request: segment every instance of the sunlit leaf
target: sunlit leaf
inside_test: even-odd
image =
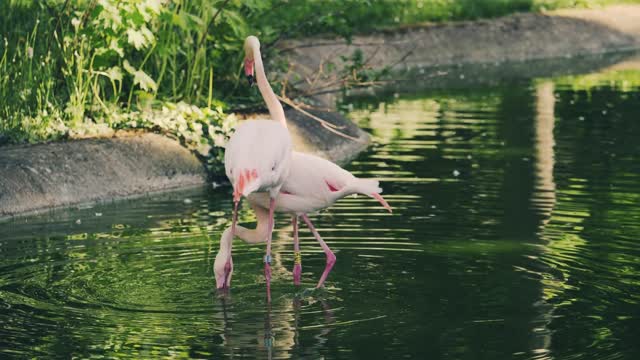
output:
[[[138,31],[130,28],[126,31],[128,39],[128,43],[132,45],[138,50],[139,50],[145,47],[147,43],[147,39],[141,31]]]
[[[128,73],[134,76],[134,84],[139,85],[141,89],[145,90],[149,90],[156,91],[157,89],[157,85],[155,81],[147,74],[141,70],[137,70],[132,66],[130,64],[126,59],[123,63],[123,66]]]

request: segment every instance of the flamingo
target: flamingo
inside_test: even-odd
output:
[[[374,179],[361,179],[328,160],[309,154],[300,153],[294,151],[292,155],[291,170],[289,176],[285,181],[276,199],[275,211],[292,215],[294,250],[294,266],[293,270],[294,284],[299,285],[301,276],[301,259],[299,247],[298,228],[298,217],[302,218],[322,248],[326,256],[326,263],[325,268],[315,288],[322,287],[336,261],[336,256],[322,238],[309,218],[308,214],[331,206],[340,199],[353,194],[361,194],[369,196],[377,200],[391,213],[392,209],[382,196],[378,181]],[[229,227],[223,232],[220,242],[220,247],[214,263],[214,268],[217,289],[229,288],[233,271],[233,265],[231,253],[234,234],[247,243],[263,243],[269,229],[266,225],[269,220],[267,210],[271,201],[267,193],[252,193],[247,198],[256,215],[257,224],[255,229],[249,229],[236,225],[237,231],[233,233]]]
[[[224,162],[226,174],[233,186],[233,197],[234,205],[231,232],[235,234],[236,228],[238,207],[241,197],[256,192],[265,192],[269,199],[267,207],[269,211],[266,236],[266,254],[264,258],[264,272],[267,288],[267,297],[270,301],[271,257],[271,246],[275,200],[290,170],[291,154],[292,150],[291,139],[287,128],[283,109],[267,81],[260,53],[260,44],[256,37],[250,36],[245,41],[245,58],[244,65],[246,74],[251,80],[255,69],[258,86],[274,121],[247,121],[238,126],[226,145]],[[223,266],[232,268],[231,260]]]
[[[316,287],[321,288],[336,262],[335,255],[314,227],[307,214],[329,207],[338,200],[349,195],[359,193],[375,198],[391,213],[391,208],[381,195],[378,181],[373,179],[360,179],[330,161],[316,156],[293,151],[291,156],[290,171],[274,201],[273,197],[264,193],[254,192],[246,197],[256,214],[257,222],[256,229],[252,230],[233,224],[231,228],[226,229],[221,237],[220,246],[214,265],[217,289],[229,288],[233,271],[233,264],[231,254],[232,242],[234,235],[249,243],[264,242],[265,235],[270,236],[273,226],[273,211],[291,214],[294,233],[294,283],[299,286],[301,274],[301,260],[298,235],[298,217],[302,217],[316,239],[320,244],[326,256],[326,265]],[[245,52],[253,54],[256,64],[258,86],[267,82],[263,67],[257,64],[260,57],[257,38],[249,37],[245,43]],[[261,93],[269,106],[269,111],[273,118],[286,124],[283,108],[275,96],[267,98],[261,88]],[[249,81],[252,82],[252,72],[246,71]],[[270,238],[266,238],[268,247]],[[249,38],[256,38],[249,42]],[[269,215],[265,210],[269,208]],[[273,95],[272,91],[266,94]]]

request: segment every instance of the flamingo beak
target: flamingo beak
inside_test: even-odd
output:
[[[245,74],[249,83],[249,86],[253,86],[255,84],[254,73],[254,60],[245,59],[244,64],[244,66]]]
[[[391,207],[387,202],[380,194],[376,193],[372,193],[371,196],[381,203],[381,205],[391,213],[393,212]]]

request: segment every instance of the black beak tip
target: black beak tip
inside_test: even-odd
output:
[[[255,80],[253,76],[252,75],[248,75],[247,78],[249,85],[249,86],[253,86],[255,84]]]

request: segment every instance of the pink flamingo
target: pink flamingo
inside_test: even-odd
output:
[[[287,129],[283,110],[267,81],[260,56],[258,39],[254,37],[248,37],[244,44],[246,56],[245,63],[245,71],[247,76],[252,76],[254,65],[258,69],[257,73],[258,87],[265,101],[274,121],[248,121],[238,126],[226,145],[224,162],[226,174],[233,186],[234,192],[233,196],[234,207],[231,232],[235,233],[236,229],[238,204],[242,196],[247,196],[255,191],[268,192],[268,202],[269,216],[266,237],[267,246],[264,261],[264,273],[267,286],[267,296],[270,301],[271,257],[271,246],[275,200],[286,178],[289,174],[292,148],[290,135]],[[223,266],[227,268],[232,268],[231,258]]]
[[[299,286],[301,273],[301,261],[298,234],[298,216],[302,217],[316,239],[320,244],[326,255],[326,265],[316,287],[322,287],[337,258],[315,228],[307,214],[329,207],[342,198],[352,194],[363,194],[374,198],[380,202],[385,208],[391,212],[391,208],[380,194],[381,190],[378,185],[378,181],[373,179],[360,179],[330,161],[308,154],[293,152],[290,175],[285,181],[276,200],[275,212],[291,214],[294,233],[294,283]],[[270,202],[269,195],[265,193],[252,193],[247,198],[252,208],[256,214],[257,224],[255,229],[249,229],[236,225],[236,236],[248,243],[263,243],[269,229],[266,225],[268,220],[267,208]],[[220,241],[220,248],[215,260],[214,267],[217,289],[229,288],[233,271],[231,256],[232,244],[234,234],[229,227],[224,231]],[[224,266],[231,263],[231,267]]]
[[[330,161],[308,154],[293,152],[290,165],[290,172],[284,182],[275,200],[275,211],[291,214],[294,232],[294,283],[299,286],[301,273],[301,261],[298,234],[298,217],[301,216],[325,252],[327,261],[324,271],[317,284],[318,288],[322,286],[336,261],[336,257],[314,227],[307,214],[329,207],[338,200],[349,195],[359,193],[375,198],[390,212],[391,208],[381,195],[378,181],[373,179],[360,179]],[[272,207],[273,199],[266,193],[255,192],[246,196],[257,217],[257,229],[251,230],[234,224],[236,231],[225,229],[220,242],[220,248],[215,260],[214,267],[217,288],[229,288],[233,271],[231,252],[234,234],[246,242],[253,243],[263,242],[272,229],[273,213]],[[284,120],[284,112],[277,98],[266,98],[260,88],[272,117],[280,121]],[[249,36],[256,41],[245,42],[245,51],[250,50],[257,60],[260,56],[257,39]],[[256,69],[258,76],[258,87],[267,80],[261,63],[256,62]],[[282,118],[276,118],[274,114],[278,116],[282,113]],[[265,211],[270,208],[269,215]],[[247,42],[251,48],[246,48]],[[268,227],[264,225],[269,220]]]

